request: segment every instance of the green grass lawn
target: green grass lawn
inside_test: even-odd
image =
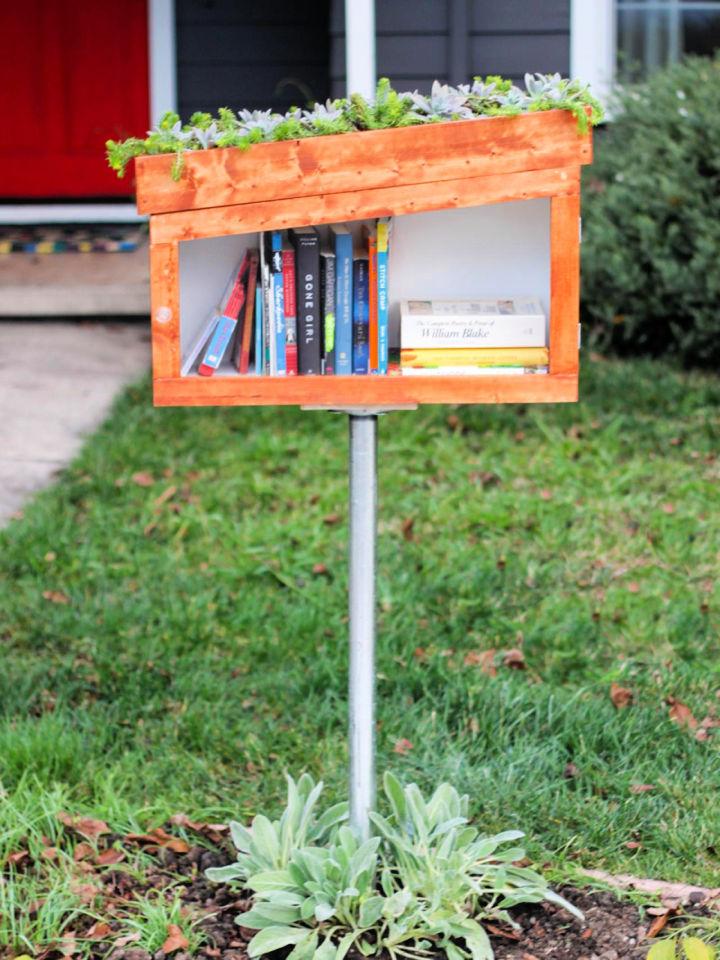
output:
[[[445,778],[470,794],[472,810],[488,831],[515,826],[527,831],[531,856],[564,869],[571,864],[714,884],[720,864],[720,730],[702,741],[670,719],[666,698],[676,697],[700,720],[720,706],[720,381],[650,363],[587,362],[577,407],[429,408],[386,416],[380,423],[378,764],[426,786]],[[0,534],[0,785],[0,862],[11,851],[57,833],[56,811],[87,812],[119,828],[158,823],[177,810],[215,820],[280,807],[284,772],[308,769],[340,797],[346,787],[346,654],[347,426],[345,416],[280,409],[153,410],[146,385],[129,390],[74,464]],[[633,690],[633,704],[618,711],[608,695],[612,682]],[[521,647],[527,669],[505,667],[502,652]],[[484,673],[477,652],[496,649],[497,675]],[[400,755],[393,746],[404,737],[413,747]],[[634,794],[632,784],[653,784],[653,790]]]

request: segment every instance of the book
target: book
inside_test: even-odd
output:
[[[272,302],[272,319],[271,340],[274,344],[274,351],[273,355],[274,363],[271,367],[271,375],[286,376],[286,333],[284,303],[282,246],[282,232],[277,230],[271,232],[270,237],[269,255],[270,273],[270,294]]]
[[[376,231],[377,243],[377,299],[378,321],[378,373],[387,375],[388,369],[389,329],[389,299],[388,284],[389,280],[388,267],[392,220],[388,217],[378,219]]]
[[[218,368],[231,339],[238,320],[221,314],[210,340],[204,358],[198,368],[198,373],[203,376],[211,376]]]
[[[319,237],[314,227],[304,227],[291,230],[296,256],[298,331],[298,369],[300,374],[321,374],[320,331],[320,270]]]
[[[548,373],[547,366],[440,366],[428,368],[408,367],[401,367],[401,376],[501,376],[524,375],[539,375]]]
[[[327,375],[335,374],[335,317],[336,295],[336,253],[327,246],[321,250],[321,286],[322,320],[322,372]]]
[[[524,297],[520,298],[464,300],[413,300],[401,302],[401,344],[403,348],[445,347],[464,348],[491,347],[546,347],[546,319],[539,299]]]
[[[339,375],[347,375],[352,373],[352,263],[353,245],[351,233],[346,225],[331,225],[331,236],[334,241],[336,260],[336,295],[335,318],[335,373]]]
[[[285,328],[286,368],[287,375],[297,375],[298,369],[296,286],[295,254],[292,246],[287,240],[283,240],[282,249],[283,307],[284,305]]]
[[[352,353],[352,374],[367,374],[369,370],[369,302],[368,267],[368,260],[367,253],[359,250],[355,255],[353,261],[353,300],[352,333],[353,338]]]
[[[508,366],[513,367],[546,366],[549,361],[549,350],[543,347],[495,348],[444,348],[415,349],[402,348],[400,354],[401,366],[421,367],[472,366]]]
[[[255,297],[255,339],[254,362],[254,371],[256,375],[262,375],[264,371],[264,345],[263,332],[264,326],[262,285],[257,283]]]
[[[265,234],[261,232],[259,244],[260,256],[260,282],[262,294],[262,318],[263,322],[262,339],[262,373],[266,375],[270,374],[272,366],[272,355],[274,351],[274,338],[271,339],[270,333],[272,328],[272,299],[270,295],[270,275],[266,255],[266,245]]]
[[[181,368],[181,376],[187,376],[190,372],[205,345],[212,335],[219,319],[219,313],[213,311],[199,330],[189,349]]]
[[[245,299],[244,315],[242,325],[238,324],[239,329],[232,361],[240,374],[247,374],[249,370],[252,341],[255,333],[255,323],[254,319],[256,306],[256,293],[259,259],[257,251],[250,251],[248,262],[247,287]]]
[[[245,250],[240,264],[236,269],[230,287],[226,288],[226,292],[220,307],[219,317],[207,346],[204,358],[198,368],[198,373],[204,376],[211,376],[219,366],[230,343],[236,328],[239,316],[245,301],[245,293],[244,278],[248,269],[250,258],[249,251]]]
[[[368,325],[369,353],[369,373],[374,374],[379,373],[378,307],[377,294],[378,294],[377,279],[377,229],[364,227],[364,234],[367,243],[368,259],[369,318]]]
[[[211,310],[206,320],[198,331],[189,348],[181,367],[181,376],[189,375],[203,348],[208,342],[213,333],[221,314],[228,309],[232,310],[231,298],[247,266],[247,256],[245,253],[239,265],[234,266],[227,281],[221,297]]]

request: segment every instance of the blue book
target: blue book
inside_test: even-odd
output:
[[[388,285],[388,263],[391,223],[390,218],[380,218],[377,224],[377,300],[378,322],[378,373],[387,375],[388,369],[389,343],[389,308]]]
[[[219,366],[237,324],[237,320],[227,316],[221,315],[210,340],[204,358],[198,369],[199,374],[205,376],[211,376]]]
[[[353,371],[353,248],[352,236],[347,226],[334,224],[331,228],[335,243],[336,267],[335,353],[335,374],[340,375],[350,375]]]
[[[263,306],[262,285],[259,281],[256,288],[255,301],[255,375],[263,375],[264,346],[263,348]]]
[[[275,362],[275,368],[271,373],[280,376],[286,376],[286,330],[284,304],[283,273],[282,266],[282,231],[272,231],[270,243],[270,279],[271,287],[273,327],[271,334],[275,340],[274,358]]]
[[[369,374],[369,294],[368,271],[368,257],[360,255],[353,260],[353,310],[352,331],[353,337],[352,374]]]

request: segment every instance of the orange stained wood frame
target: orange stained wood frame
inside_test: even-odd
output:
[[[168,157],[141,158],[138,164],[138,209],[150,213],[154,400],[157,405],[307,405],[349,407],[421,403],[567,402],[577,400],[578,364],[580,165],[591,161],[591,136],[579,136],[573,116],[556,111],[537,115],[348,134],[330,138],[257,145],[249,151],[211,150],[189,155],[181,183],[171,181]],[[465,207],[541,197],[550,198],[550,372],[546,375],[437,377],[367,376],[329,377],[180,376],[180,340],[178,243],[186,240],[441,209]]]

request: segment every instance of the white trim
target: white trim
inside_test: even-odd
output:
[[[153,126],[167,110],[177,110],[177,75],[176,52],[175,7],[174,0],[148,0],[148,30],[150,121]]]
[[[106,203],[72,203],[40,204],[0,204],[0,225],[16,225],[46,223],[123,223],[144,221],[146,217],[138,215],[135,205],[131,203],[120,203],[116,204]]]
[[[593,94],[606,105],[615,77],[616,51],[616,9],[615,0],[571,0],[570,27],[570,76],[589,83]]]
[[[366,97],[374,97],[376,82],[375,32],[375,17],[374,0],[345,0],[345,41],[346,63],[346,84],[348,96],[353,93],[359,93]]]

